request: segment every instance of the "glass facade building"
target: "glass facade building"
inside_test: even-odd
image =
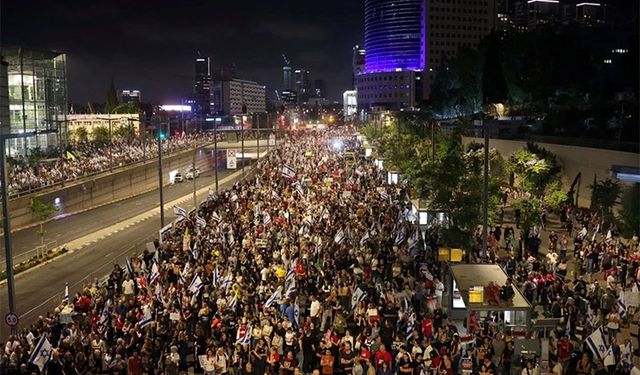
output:
[[[425,0],[365,0],[365,46],[366,54],[365,73],[387,72],[411,70],[424,70],[425,66],[426,45],[425,40],[425,15],[426,9]]]
[[[66,67],[66,59],[65,54],[52,51],[38,50],[15,47],[3,48],[3,56],[7,66],[7,83],[9,107],[9,124],[8,128],[3,124],[3,133],[13,133],[38,132],[57,130],[55,133],[41,134],[29,137],[12,139],[7,141],[7,149],[10,155],[17,154],[28,154],[28,150],[37,147],[44,148],[57,146],[66,139],[68,105],[67,98]]]

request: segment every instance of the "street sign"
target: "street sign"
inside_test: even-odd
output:
[[[17,314],[13,313],[7,313],[5,316],[5,322],[8,326],[12,328],[17,326],[19,322],[19,318]]]

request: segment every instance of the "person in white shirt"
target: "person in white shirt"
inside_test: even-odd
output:
[[[438,278],[434,278],[434,283],[435,295],[438,302],[438,306],[442,306],[442,299],[444,291],[444,285]]]
[[[127,298],[128,300],[132,300],[134,296],[135,292],[135,284],[133,280],[128,276],[125,276],[125,279],[122,283],[122,287],[123,293]]]

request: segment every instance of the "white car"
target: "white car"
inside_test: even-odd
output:
[[[191,180],[200,176],[200,172],[199,169],[195,168],[196,169],[191,168],[187,170],[185,174],[185,178],[188,180]]]
[[[174,177],[173,182],[176,183],[180,183],[184,181],[182,174],[179,172],[177,172]]]

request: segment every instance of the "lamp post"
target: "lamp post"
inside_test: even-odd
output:
[[[218,144],[217,135],[218,135],[217,128],[217,124],[214,124],[214,163],[215,183],[216,192],[217,194],[219,188],[218,175],[218,153],[217,142]]]
[[[160,126],[158,129],[157,143],[158,147],[158,166],[159,186],[160,212],[161,228],[165,227],[164,210],[163,183],[162,160],[162,140],[164,137]]]

